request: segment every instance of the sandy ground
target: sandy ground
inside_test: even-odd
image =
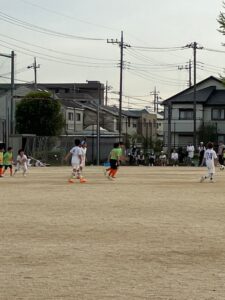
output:
[[[115,181],[110,183],[104,176],[101,168],[92,167],[86,168],[87,184],[71,184],[67,183],[67,178],[70,173],[70,167],[60,168],[31,168],[28,176],[24,179],[20,173],[14,178],[7,177],[0,179],[0,300],[22,299],[43,300],[58,299],[86,299],[90,300],[115,299],[187,300],[213,300],[225,299],[225,171],[217,171],[216,183],[199,183],[199,177],[206,172],[203,168],[137,167],[122,167]]]

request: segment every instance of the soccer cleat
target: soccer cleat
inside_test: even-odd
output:
[[[84,178],[80,178],[80,183],[86,183],[88,181]]]
[[[75,182],[72,178],[68,180],[68,183],[74,183]]]
[[[200,183],[202,183],[205,179],[205,177],[203,175],[200,179]]]
[[[215,183],[214,179],[212,178],[210,178],[210,183]]]

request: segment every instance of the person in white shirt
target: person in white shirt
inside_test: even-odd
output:
[[[217,158],[216,152],[213,149],[213,143],[209,142],[207,145],[207,149],[204,154],[203,162],[202,163],[202,167],[206,162],[207,171],[208,169],[208,174],[204,176],[201,177],[200,182],[202,182],[206,179],[210,179],[210,182],[214,182],[213,177],[215,173],[215,161]]]
[[[187,145],[187,149],[186,147],[187,153],[187,160],[189,165],[193,164],[192,163],[192,160],[194,156],[194,153],[195,149],[193,145],[191,144]]]
[[[23,171],[23,176],[27,176],[26,175],[28,168],[28,159],[26,155],[25,154],[23,149],[21,149],[18,151],[18,155],[16,161],[16,167],[13,175],[15,175],[17,171],[19,171],[21,168]]]
[[[167,160],[166,154],[162,151],[161,152],[161,153],[159,157],[160,165],[162,166],[166,166]]]
[[[87,147],[87,143],[84,141],[82,141],[80,145],[82,152],[82,162],[80,168],[81,166],[81,170],[85,167],[86,159]]]
[[[66,160],[70,157],[68,156],[72,156],[71,160],[72,170],[72,174],[69,180],[69,183],[74,183],[74,179],[79,179],[81,183],[82,183],[86,182],[86,178],[85,180],[81,175],[81,167],[80,169],[82,162],[82,155],[83,153],[80,147],[80,140],[76,139],[75,141],[75,145],[69,152],[66,156],[65,159]]]
[[[178,166],[178,154],[175,149],[174,149],[172,153],[171,154],[171,159],[173,166]]]

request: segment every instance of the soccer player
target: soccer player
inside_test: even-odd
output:
[[[82,152],[82,160],[81,167],[80,165],[81,171],[82,171],[85,166],[86,160],[87,147],[87,143],[84,141],[82,141],[80,145]]]
[[[14,175],[13,174],[13,167],[12,169],[13,161],[13,155],[12,151],[13,151],[12,147],[8,147],[7,151],[4,154],[3,159],[4,169],[3,173],[5,173],[5,172],[9,167],[10,171],[10,176]]]
[[[18,151],[18,155],[16,161],[17,162],[15,170],[13,175],[15,175],[17,171],[19,171],[22,167],[23,172],[23,176],[27,176],[26,175],[28,168],[27,164],[28,160],[27,156],[25,154],[23,149],[21,149]]]
[[[118,167],[120,163],[121,166],[123,160],[125,160],[125,154],[124,156],[125,148],[124,143],[122,142],[118,142],[120,143],[116,143],[118,144],[118,148],[117,150],[119,157],[119,162]],[[104,174],[106,177],[107,173],[107,171],[108,173],[111,169],[111,167],[108,168],[104,170]]]
[[[120,157],[121,153],[121,149],[119,147],[119,143],[115,143],[114,146],[114,147],[111,151],[108,159],[110,163],[110,167],[108,176],[108,180],[109,179],[113,180],[111,179],[115,178],[115,176],[117,172],[119,164]]]
[[[0,148],[0,178],[3,177],[3,168],[4,154],[4,149],[1,145]]]
[[[201,177],[200,182],[202,182],[206,179],[209,178],[210,180],[210,182],[214,182],[213,177],[215,173],[215,161],[217,158],[216,152],[213,149],[213,143],[209,142],[207,145],[207,149],[204,154],[203,162],[202,163],[202,167],[206,162],[207,171],[208,169],[208,174],[204,176]]]
[[[82,163],[82,151],[80,147],[80,141],[79,139],[75,139],[75,145],[69,152],[66,156],[65,159],[66,160],[70,157],[68,156],[72,156],[71,160],[72,170],[72,174],[69,180],[70,183],[74,183],[74,178],[80,179],[80,183],[82,183],[86,182],[86,178],[85,180],[81,175],[81,171],[80,167]]]

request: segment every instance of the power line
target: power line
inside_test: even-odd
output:
[[[33,47],[39,48],[47,51],[56,53],[68,56],[72,56],[87,59],[89,59],[103,61],[117,62],[117,60],[110,59],[106,59],[93,57],[78,55],[71,53],[60,51],[53,49],[49,48],[34,44],[30,43],[26,41],[16,39],[8,36],[4,34],[0,33],[1,36],[14,41],[24,44],[29,45]]]
[[[35,3],[35,4],[25,0],[19,0],[27,4],[45,11],[45,12],[49,12],[56,15],[64,17],[64,18],[68,18],[79,22],[84,23],[89,25],[98,27],[108,29],[115,31],[119,31],[119,29],[114,28],[91,22],[77,18],[73,16],[68,15],[42,6]]]
[[[54,36],[65,38],[74,39],[84,40],[91,41],[102,41],[107,39],[97,38],[93,38],[68,34],[63,33],[35,25],[21,20],[10,16],[10,15],[0,12],[0,19],[4,21],[5,22],[33,31],[49,35]]]
[[[135,48],[139,50],[146,51],[160,52],[167,51],[172,51],[185,50],[185,47],[181,46],[175,47],[156,47],[140,46],[132,46],[132,48]]]
[[[17,49],[18,47],[17,52],[19,52],[29,56],[34,56],[34,54],[38,57],[49,61],[57,62],[63,64],[79,66],[83,67],[108,68],[116,67],[118,66],[107,63],[94,63],[90,62],[84,63],[86,62],[77,61],[65,58],[63,58],[47,54],[25,48],[12,43],[9,43],[2,40],[0,40],[0,42],[10,46],[10,48],[3,45],[3,47],[5,47],[9,49],[11,49],[11,47],[16,47]],[[19,49],[21,49],[25,51],[18,50]],[[29,54],[29,53],[33,53],[33,54]]]

